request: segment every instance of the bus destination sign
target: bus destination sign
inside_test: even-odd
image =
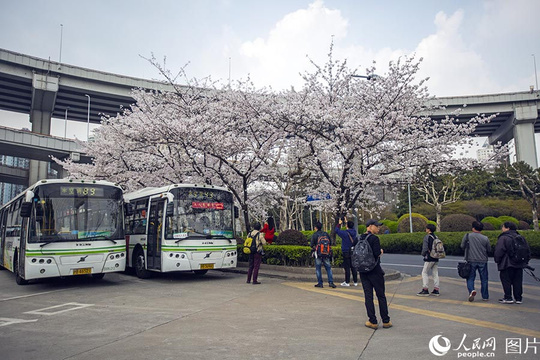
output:
[[[220,202],[198,202],[194,201],[193,203],[192,201],[192,208],[197,209],[207,209],[220,210],[224,210],[224,204]]]

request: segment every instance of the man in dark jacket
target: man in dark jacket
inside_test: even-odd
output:
[[[523,276],[523,269],[527,264],[513,264],[509,256],[512,249],[512,243],[519,234],[517,231],[517,226],[512,222],[505,222],[502,226],[502,233],[499,235],[494,254],[494,259],[497,264],[500,274],[500,278],[504,292],[504,297],[498,301],[504,304],[510,304],[515,302],[512,296],[513,292],[516,304],[521,304],[522,300],[523,286],[522,288]]]
[[[310,244],[315,258],[315,262],[317,281],[319,282],[314,286],[323,288],[322,271],[322,265],[324,265],[327,273],[329,285],[332,288],[336,288],[336,287],[333,281],[333,276],[331,266],[331,256],[321,256],[317,254],[317,246],[319,242],[320,238],[325,237],[329,240],[330,238],[329,234],[322,230],[322,225],[319,221],[314,225],[316,232],[312,236]]]
[[[371,247],[373,255],[378,262],[374,269],[366,273],[360,273],[361,280],[365,299],[365,306],[367,311],[368,319],[364,326],[374,329],[378,329],[378,324],[374,306],[373,291],[374,289],[378,299],[380,316],[383,322],[383,328],[389,328],[393,326],[389,318],[387,300],[385,294],[385,287],[384,272],[380,265],[380,256],[384,253],[380,245],[380,241],[377,235],[382,224],[372,218],[366,222],[367,232],[354,241],[353,245],[356,246],[359,240],[362,241],[366,239]]]
[[[346,287],[350,286],[350,282],[351,272],[352,274],[354,286],[358,286],[357,273],[356,269],[352,268],[351,261],[351,251],[352,245],[357,236],[357,232],[354,228],[354,221],[346,221],[346,219],[340,219],[338,224],[335,230],[337,235],[342,239],[341,248],[343,256],[343,265],[345,273],[345,281],[340,285]],[[347,225],[347,230],[340,230],[344,220]]]

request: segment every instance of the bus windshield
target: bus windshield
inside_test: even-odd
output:
[[[120,188],[91,184],[47,184],[38,186],[34,191],[33,204],[29,230],[30,231],[29,242],[33,243],[67,241],[76,241],[111,240],[123,238],[122,213],[122,192]]]
[[[226,191],[215,189],[193,188],[178,188],[170,190],[174,197],[174,215],[167,217],[165,237],[168,239],[173,239],[180,240],[189,237],[218,238],[223,238],[232,239],[234,235],[233,232],[233,224],[234,218],[232,193]]]

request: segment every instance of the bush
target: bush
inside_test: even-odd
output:
[[[495,230],[495,227],[491,224],[493,223],[487,222],[482,222],[482,223],[484,226],[484,230],[490,231],[491,230]]]
[[[508,216],[499,216],[497,219],[501,221],[501,224],[505,222],[512,222],[518,226],[519,226],[519,220],[514,217]]]
[[[398,222],[397,221],[387,220],[386,219],[381,221],[385,227],[387,227],[391,234],[392,233],[397,233]],[[382,233],[384,233],[383,231]]]
[[[411,215],[413,218],[414,220],[414,217],[422,218],[427,224],[428,220],[424,215],[417,213],[412,212]],[[409,219],[409,213],[403,215],[398,219],[398,223],[402,221],[404,219]]]
[[[524,221],[520,220],[518,225],[518,229],[521,230],[529,230],[530,228],[530,227],[529,223],[528,223]]]
[[[461,214],[454,214],[444,217],[441,221],[440,230],[445,232],[460,231],[470,231],[472,227],[472,223],[477,220],[475,218],[469,215]]]
[[[502,223],[499,219],[492,216],[488,216],[488,217],[483,218],[481,222],[484,223],[490,223],[493,227],[495,229],[501,229]]]
[[[293,229],[282,231],[279,236],[273,244],[278,245],[300,245],[304,246],[309,245],[309,241],[307,237],[301,232]]]
[[[425,230],[427,223],[427,219],[422,216],[420,217],[416,216],[413,212],[412,221],[413,232],[420,232],[425,231]],[[397,231],[398,229],[398,233],[403,233],[410,232],[410,221],[408,216],[399,221]]]
[[[362,234],[366,232],[367,230],[367,229],[366,225],[358,225],[358,230],[357,228],[358,232],[356,233],[361,234]]]

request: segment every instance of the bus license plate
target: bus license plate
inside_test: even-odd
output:
[[[91,268],[81,268],[77,269],[73,269],[73,275],[78,275],[91,274]]]
[[[210,264],[200,264],[200,269],[214,269],[214,264],[212,263],[208,263]]]

